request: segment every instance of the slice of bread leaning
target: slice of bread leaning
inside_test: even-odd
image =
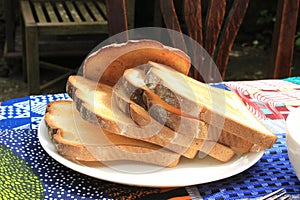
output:
[[[120,96],[124,96],[123,90],[125,90],[130,99],[135,102],[148,111],[153,118],[171,129],[175,131],[183,134],[189,132],[194,134],[195,138],[205,140],[216,141],[229,147],[230,147],[239,153],[244,153],[249,152],[252,148],[254,144],[242,138],[213,126],[209,126],[209,124],[205,122],[187,114],[183,112],[179,109],[169,104],[162,99],[149,88],[144,81],[145,79],[145,72],[142,70],[143,66],[140,68],[129,69],[124,72],[123,78],[122,85],[116,85],[114,91],[115,94],[121,98]],[[134,121],[142,119],[140,116],[135,116]],[[125,105],[120,104],[121,109],[125,109]],[[176,101],[176,99],[168,99],[171,101]],[[168,96],[171,96],[170,91]]]
[[[117,106],[112,104],[112,87],[92,81],[80,76],[70,76],[67,83],[67,89],[68,93],[74,101],[81,117],[91,123],[98,125],[105,130],[117,134],[155,144],[169,149],[188,158],[194,158],[197,152],[197,151],[189,147],[193,137],[187,134],[183,136],[160,124],[154,120],[152,124],[148,128],[141,127],[131,120],[132,119],[120,110]]]
[[[83,69],[83,73],[84,77],[94,81],[104,83],[112,86],[122,77],[123,73],[126,69],[138,66],[146,63],[150,60],[165,64],[172,67],[176,70],[184,74],[188,74],[190,67],[190,57],[182,51],[178,49],[166,46],[157,41],[152,40],[148,39],[142,40],[129,40],[128,42],[119,44],[112,44],[101,48],[90,55],[85,59]]]
[[[191,129],[195,132],[190,132],[193,136],[191,145],[189,146],[193,149],[202,152],[202,155],[206,154],[218,160],[223,162],[227,162],[235,155],[235,151],[229,147],[222,144],[212,138],[202,138],[198,137],[198,139],[196,134],[203,135],[207,132],[205,125],[201,129],[203,130],[196,130],[199,124],[193,120],[192,121],[188,118],[182,117],[181,119],[184,125],[178,130],[176,132],[182,135],[186,135],[186,131]],[[113,91],[113,97],[118,104],[119,107],[123,112],[128,114],[134,122],[138,124],[139,126],[144,127],[150,124],[155,119],[142,107],[129,99],[129,98],[126,94],[124,87],[117,87]],[[121,89],[123,88],[123,92]],[[196,128],[192,128],[192,126]]]
[[[151,164],[163,166],[173,167],[177,165],[179,161],[180,155],[162,148],[159,146],[153,144],[111,133],[102,129],[95,125],[81,118],[79,112],[75,109],[72,101],[62,100],[58,100],[52,102],[47,105],[45,117],[45,121],[49,131],[50,136],[59,154],[73,161],[83,161],[90,162],[97,161],[104,162],[124,160],[131,161],[136,161]]]
[[[146,84],[167,103],[176,108],[181,110],[194,118],[199,119],[211,125],[215,126],[244,139],[256,145],[258,149],[261,148],[263,149],[272,147],[275,142],[277,137],[254,116],[236,94],[232,92],[218,88],[202,83],[180,73],[178,73],[167,66],[153,62],[149,62],[150,67],[148,68],[145,80]],[[175,102],[170,100],[175,96],[178,100]],[[180,107],[175,103],[180,102]],[[170,97],[170,92],[174,96]]]

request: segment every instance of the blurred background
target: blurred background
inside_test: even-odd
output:
[[[265,78],[270,60],[269,54],[270,54],[271,43],[276,13],[277,1],[273,0],[250,0],[249,7],[246,16],[240,29],[231,54],[226,74],[225,80],[246,80],[261,79]],[[3,57],[5,37],[5,29],[4,0],[0,0],[0,101],[4,101],[10,99],[25,96],[27,95],[26,82],[24,81],[22,69],[22,60],[21,56]],[[134,21],[135,27],[153,27],[154,0],[135,0],[135,17]],[[73,56],[47,57],[43,59],[63,65],[79,67],[87,54],[90,52],[87,50],[80,55]],[[298,24],[295,39],[295,45],[293,65],[298,67],[292,70],[293,75],[300,75],[300,21],[298,16]],[[16,22],[16,49],[21,52],[22,46],[20,30],[20,9],[17,4],[15,8]],[[62,80],[54,86],[43,91],[42,93],[59,93],[65,91],[65,84],[66,80]],[[52,76],[53,72],[42,70],[41,81],[47,82]],[[90,45],[90,50],[97,44],[108,37],[104,35],[102,36],[96,36],[94,40],[95,43]]]

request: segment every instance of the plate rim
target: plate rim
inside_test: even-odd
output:
[[[44,116],[39,123],[37,136],[42,147],[47,153],[51,157],[58,162],[68,168],[85,175],[102,180],[116,183],[134,186],[145,187],[182,187],[200,184],[210,183],[211,182],[221,180],[238,174],[243,172],[251,167],[260,160],[263,155],[265,151],[261,151],[257,153],[247,153],[232,160],[226,163],[221,163],[217,166],[211,167],[211,169],[216,168],[216,170],[220,171],[224,170],[224,167],[233,165],[237,167],[233,171],[229,172],[224,172],[222,177],[221,175],[213,177],[208,180],[199,180],[198,177],[193,174],[193,176],[184,176],[187,177],[191,177],[193,178],[175,180],[163,181],[164,176],[177,175],[178,177],[178,172],[186,171],[184,173],[191,171],[196,172],[201,172],[201,167],[197,168],[185,168],[179,167],[181,163],[177,166],[173,168],[164,168],[158,171],[147,173],[139,174],[141,173],[134,174],[121,172],[111,168],[103,166],[104,167],[92,167],[77,163],[69,160],[58,154],[53,143],[51,141],[47,129],[44,118]],[[240,165],[238,161],[244,158],[248,161],[244,165]],[[198,162],[205,162],[205,158]],[[154,179],[153,176],[158,178],[160,179]],[[180,162],[185,162],[181,160]]]

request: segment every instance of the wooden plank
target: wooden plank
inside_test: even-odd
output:
[[[79,1],[75,1],[76,5],[80,12],[80,13],[83,17],[85,21],[90,22],[94,21],[88,12],[84,4],[84,2]]]
[[[25,68],[27,71],[26,75],[27,73],[28,90],[29,94],[38,94],[40,91],[39,87],[40,85],[40,79],[39,62],[39,58],[38,37],[38,31],[37,27],[25,27],[24,34],[25,32],[25,42],[24,47],[23,47],[26,53],[24,55],[26,59],[25,60]]]
[[[223,79],[224,79],[227,65],[229,57],[229,54],[231,50],[236,37],[239,30],[240,26],[242,23],[248,7],[249,1],[250,0],[235,0],[225,22],[225,27],[222,31],[222,33],[220,39],[221,42],[216,50],[214,58],[215,58],[215,62]]]
[[[300,0],[278,0],[276,19],[272,38],[271,57],[270,69],[268,74],[269,78],[283,78],[290,77],[291,75],[293,57],[294,47],[294,40],[296,31],[297,21],[297,16],[298,16]]]
[[[35,21],[31,8],[30,3],[27,1],[21,1],[20,4],[23,17],[25,24],[25,25],[27,24],[31,24],[35,23]]]
[[[205,38],[203,46],[210,55],[213,56],[220,34],[221,28],[223,24],[226,10],[226,0],[211,0],[209,3],[208,10],[206,18],[206,23],[205,28],[206,26],[205,34]]]
[[[135,0],[126,0],[125,3],[126,11],[128,26],[129,29],[131,29],[135,27]]]
[[[160,8],[165,24],[168,29],[174,30],[180,33],[182,33],[182,31],[180,25],[175,8],[173,0],[160,0]],[[184,51],[185,52],[187,51],[184,39],[182,34],[180,38],[176,37],[176,40],[174,40],[175,35],[170,35],[173,45],[173,47],[178,48]],[[175,32],[170,32],[170,34],[173,34]]]
[[[45,2],[45,8],[47,12],[51,22],[57,22],[59,21],[53,8],[53,7],[50,2]]]
[[[36,14],[38,18],[38,21],[41,22],[45,22],[47,21],[43,10],[42,7],[42,6],[40,2],[33,2],[34,7]]]
[[[106,0],[106,4],[108,12],[107,15],[108,20],[109,32],[110,35],[114,35],[124,31],[128,30],[127,18],[126,14],[125,5],[125,0]],[[124,38],[119,38],[121,39],[117,42],[126,42],[128,39],[128,35],[129,34],[125,33]]]
[[[203,45],[203,35],[202,18],[202,14],[201,1],[199,0],[185,0],[184,3],[184,10],[183,14],[184,16],[185,24],[187,28],[188,35],[200,44]],[[193,44],[192,42],[190,49],[191,56],[191,61],[193,65],[193,67],[189,75],[190,76],[197,80],[202,80],[202,76],[201,75],[205,73],[204,68],[199,66],[204,66],[201,64],[203,61],[201,54],[200,56],[199,48],[196,46],[192,45]]]
[[[104,15],[104,16],[107,20],[107,12],[106,5],[103,3],[99,1],[94,2],[96,3],[98,7]]]
[[[72,17],[75,22],[82,22],[82,20],[74,6],[75,5],[71,2],[73,1],[66,1],[66,5]]]
[[[96,20],[97,21],[101,23],[105,23],[106,21],[99,11],[94,3],[90,1],[89,1],[86,3],[88,8],[89,9]]]
[[[102,25],[97,22],[88,22],[82,23],[66,22],[62,23],[60,22],[56,23],[52,22],[54,23],[39,23],[38,26],[40,27],[39,32],[41,34],[50,35],[48,34],[53,35],[54,32],[56,36],[57,35],[69,35],[88,34],[102,34],[100,33],[107,34],[108,32],[108,27],[106,23]]]
[[[56,5],[56,9],[57,9],[60,16],[63,22],[69,22],[71,21],[64,7],[63,3],[59,2],[56,2],[55,5]]]
[[[188,35],[198,42],[199,44],[203,44],[203,36],[202,31],[203,33],[202,26],[202,16],[201,1],[199,0],[185,0],[184,3],[184,10],[183,14],[185,19],[185,23],[187,27]]]

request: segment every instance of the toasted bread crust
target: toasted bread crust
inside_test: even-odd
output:
[[[85,59],[83,71],[85,77],[94,81],[101,82],[113,86],[122,76],[125,70],[131,68],[138,66],[142,64],[146,63],[151,60],[168,65],[172,67],[176,70],[184,74],[188,74],[190,67],[190,58],[181,50],[169,47],[163,45],[157,41],[151,40],[131,40],[126,43],[118,44],[112,44],[104,47],[95,52]]]

